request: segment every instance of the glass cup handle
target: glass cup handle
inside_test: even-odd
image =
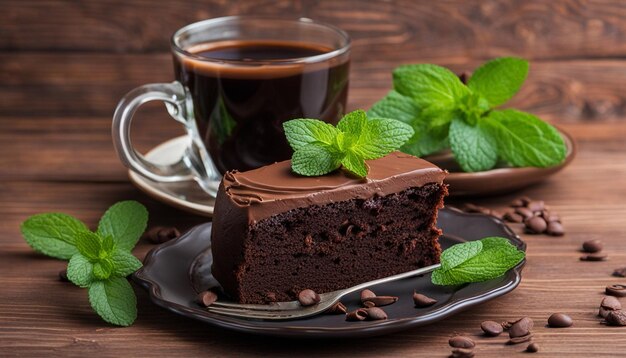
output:
[[[147,84],[134,89],[124,96],[117,106],[113,119],[112,128],[112,134],[114,145],[120,159],[125,166],[137,173],[153,181],[167,183],[194,180],[208,193],[215,197],[221,176],[207,152],[200,138],[193,116],[193,105],[187,96],[184,88],[178,81],[170,83]],[[131,123],[135,113],[140,106],[148,101],[160,101],[164,102],[171,116],[185,126],[190,141],[182,157],[176,163],[164,165],[149,161],[133,147],[130,136]]]

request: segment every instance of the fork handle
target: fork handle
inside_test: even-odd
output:
[[[429,266],[423,267],[415,270],[402,273],[395,275],[374,280],[366,282],[360,284],[347,289],[336,299],[338,299],[346,295],[363,289],[372,286],[393,281],[425,274],[433,271],[441,266],[441,264],[436,264]]]

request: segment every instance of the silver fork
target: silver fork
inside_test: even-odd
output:
[[[210,312],[235,317],[268,320],[285,320],[296,319],[313,316],[326,311],[346,295],[372,286],[428,273],[440,267],[440,263],[434,265],[425,267],[411,271],[363,283],[349,288],[320,294],[320,302],[311,306],[302,306],[298,301],[278,302],[265,305],[255,304],[240,304],[216,301],[206,309]]]

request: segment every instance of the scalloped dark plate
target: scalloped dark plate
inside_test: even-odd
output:
[[[213,285],[210,273],[210,244],[211,222],[197,226],[177,239],[161,245],[150,252],[146,257],[144,266],[133,275],[133,280],[148,290],[151,300],[158,305],[178,314],[232,330],[274,336],[305,337],[317,338],[324,337],[361,337],[387,334],[405,329],[434,323],[449,316],[510,292],[520,283],[524,261],[500,278],[484,282],[451,287],[434,286],[430,282],[430,274],[379,285],[371,288],[378,294],[399,296],[399,302],[384,308],[390,318],[381,321],[346,322],[342,315],[320,315],[306,319],[289,321],[268,321],[234,318],[211,313],[203,309],[194,302],[197,291]],[[481,214],[470,214],[451,209],[442,209],[439,213],[438,226],[445,232],[439,240],[444,249],[459,242],[476,240],[489,236],[501,236],[510,240],[512,244],[522,250],[526,249],[525,243],[503,222],[493,217]],[[427,308],[417,309],[413,307],[412,294],[414,289],[436,299],[439,303]],[[341,300],[350,310],[359,307],[359,293],[354,293]]]

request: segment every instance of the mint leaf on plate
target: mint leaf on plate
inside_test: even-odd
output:
[[[445,251],[441,257],[441,267],[432,272],[431,280],[433,284],[440,285],[455,285],[467,283],[485,281],[499,277],[518,264],[524,259],[525,253],[519,250],[506,239],[499,237],[489,237],[480,240],[482,248],[476,253],[478,245],[470,242],[455,245]],[[453,250],[453,254],[445,254],[449,250]],[[468,251],[464,255],[463,251]]]
[[[78,252],[74,244],[76,235],[81,232],[87,232],[89,231],[85,224],[72,216],[60,213],[48,213],[31,216],[23,222],[20,229],[25,240],[33,249],[46,255],[60,259],[69,260],[72,256]]]
[[[452,106],[461,98],[469,92],[467,88],[454,73],[447,69],[442,67],[430,64],[417,64],[413,65],[404,65],[397,68],[393,71],[393,85],[395,90],[401,94],[412,98],[418,106],[423,107],[435,104],[442,106]]]
[[[148,212],[144,206],[135,201],[123,201],[115,204],[108,209],[100,220],[98,227],[98,234],[103,237],[109,236],[113,238],[118,246],[128,250],[132,250],[142,234],[146,229],[148,217]]]
[[[93,272],[93,265],[91,261],[84,256],[79,253],[73,255],[69,261],[67,268],[67,276],[70,281],[76,285],[80,287],[85,288],[89,286],[95,279]]]
[[[89,287],[89,300],[92,307],[104,320],[115,325],[128,326],[134,322],[137,316],[136,299],[133,289],[127,279],[122,277],[115,277],[105,281],[95,281]]]
[[[505,57],[495,59],[484,64],[474,71],[468,82],[468,88],[485,97],[492,107],[496,107],[506,102],[517,93],[526,79],[529,68],[529,63],[521,58],[509,57]]]
[[[450,145],[453,153],[458,163],[464,172],[474,172],[488,170],[492,168],[496,165],[498,157],[498,146],[496,140],[483,121],[479,122],[473,126],[468,124],[462,119],[454,119],[450,125],[449,136]]]
[[[563,139],[557,130],[552,126],[531,114],[510,109],[499,111],[492,111],[483,122],[495,132],[498,143],[498,151],[501,157],[514,166],[520,167],[524,166],[547,167],[559,164],[566,158],[566,147]]]

